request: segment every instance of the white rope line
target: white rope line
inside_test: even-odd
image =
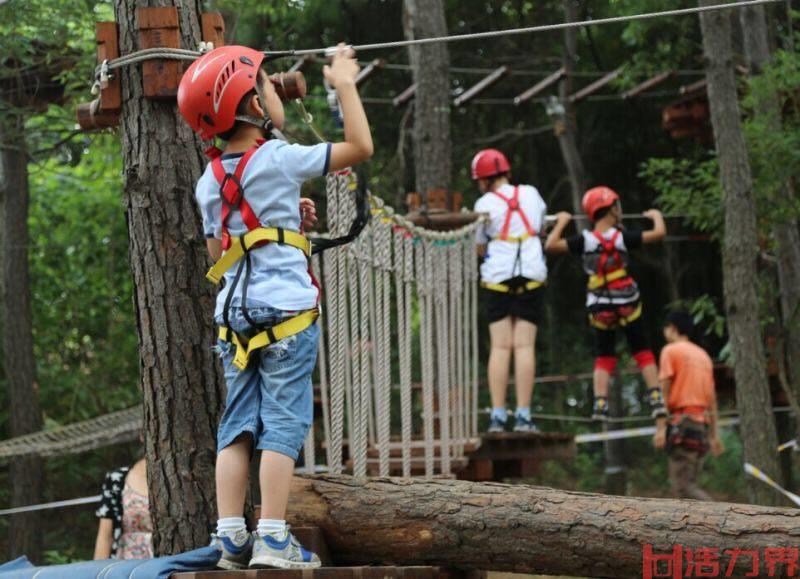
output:
[[[466,41],[544,32],[637,21],[652,19],[699,14],[705,12],[743,8],[753,6],[782,2],[784,0],[743,0],[743,1],[682,9],[678,9],[581,21],[560,23],[446,36],[357,45],[351,47],[358,52],[425,45],[437,43]],[[154,48],[139,51],[104,63],[106,70],[112,70],[125,65],[151,59],[163,59],[194,60],[202,54],[198,51],[169,48]],[[285,57],[326,54],[330,52],[330,47],[295,50],[264,51],[265,56],[274,57]]]

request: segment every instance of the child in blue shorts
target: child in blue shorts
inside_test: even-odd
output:
[[[369,125],[354,82],[359,70],[352,51],[342,45],[324,70],[325,78],[337,91],[344,121],[345,142],[302,147],[272,138],[272,128],[281,129],[285,118],[282,102],[262,67],[263,53],[241,46],[226,46],[208,52],[190,66],[181,81],[178,96],[179,110],[190,126],[206,141],[218,136],[227,143],[224,151],[210,150],[211,162],[195,187],[209,252],[216,263],[207,277],[221,284],[214,319],[220,327],[218,345],[227,384],[226,407],[218,430],[216,476],[219,519],[213,541],[223,551],[219,566],[228,570],[248,567],[311,568],[321,565],[318,557],[304,549],[288,530],[285,518],[295,463],[313,419],[312,372],[316,362],[319,330],[317,325],[319,290],[308,268],[310,246],[301,229],[315,221],[313,204],[299,197],[303,181],[367,160],[374,152]],[[262,450],[260,468],[261,514],[256,531],[250,535],[245,525],[244,506],[250,462],[254,449]]]

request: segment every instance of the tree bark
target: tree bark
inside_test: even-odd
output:
[[[322,528],[327,542],[338,563],[360,564],[435,565],[458,568],[555,575],[628,578],[642,576],[643,545],[651,545],[655,553],[671,553],[675,544],[685,549],[718,548],[723,573],[729,562],[725,549],[762,550],[767,547],[795,547],[800,513],[794,509],[720,503],[612,496],[560,491],[541,487],[446,480],[358,479],[342,476],[295,478],[288,521],[295,525],[316,525]],[[750,570],[748,557],[739,557],[733,576],[743,576]]]
[[[756,225],[756,207],[748,156],[742,132],[731,43],[731,11],[726,11],[703,12],[700,17],[703,39],[711,116],[724,196],[725,229],[722,249],[725,307],[732,350],[737,402],[740,414],[744,461],[753,463],[774,478],[780,476],[776,451],[777,439],[765,361],[763,341],[759,318],[759,303],[755,278],[757,270],[758,239]],[[758,480],[748,478],[748,498],[755,504],[777,504],[780,500],[777,494]],[[712,5],[718,0],[700,0],[700,6]]]
[[[772,232],[776,243],[777,266],[780,295],[781,315],[785,339],[784,349],[788,378],[792,391],[788,393],[796,401],[800,399],[800,232],[797,220],[794,214],[795,196],[791,182],[785,182],[781,190],[778,201],[781,206],[788,209],[781,217],[781,221],[774,224]],[[771,59],[768,29],[764,5],[742,8],[740,14],[747,65],[751,75],[759,75]],[[757,113],[765,118],[775,129],[780,129],[781,111],[777,95],[772,96]]]
[[[573,213],[578,214],[582,212],[582,197],[587,188],[586,183],[585,171],[577,144],[577,126],[575,108],[569,98],[573,91],[572,75],[577,58],[577,29],[564,29],[564,50],[563,65],[565,74],[559,86],[559,97],[563,112],[559,109],[557,114],[553,114],[552,109],[547,112],[554,120],[556,134],[569,177],[571,188],[571,200]],[[578,9],[580,4],[577,0],[563,0],[565,19],[568,23],[579,19]]]
[[[224,401],[223,375],[211,347],[215,340],[213,324],[214,292],[203,276],[210,262],[204,246],[200,217],[194,201],[194,186],[204,167],[201,145],[188,126],[178,116],[174,102],[144,99],[140,64],[120,69],[123,90],[122,139],[130,259],[133,277],[144,404],[145,441],[151,513],[154,525],[154,546],[159,555],[176,553],[208,544],[208,526],[215,518],[215,431]],[[136,8],[154,5],[179,5],[182,48],[196,49],[201,36],[199,21],[199,1],[115,0],[115,11],[120,30],[120,44],[122,55],[139,49],[139,36],[136,26]]]
[[[450,100],[449,53],[445,43],[409,47],[409,57],[413,70],[413,78],[415,83],[413,141],[416,190],[426,199],[428,191],[439,188],[450,191],[452,166],[450,132]],[[440,36],[446,36],[447,30],[443,0],[404,0],[403,23],[406,37],[410,39]],[[452,208],[452,199],[449,192],[448,201]]]
[[[42,427],[42,415],[39,400],[33,344],[28,255],[29,236],[28,223],[29,190],[28,183],[28,156],[25,147],[23,118],[9,114],[0,126],[0,197],[2,204],[3,362],[8,391],[10,438],[39,431]],[[39,456],[15,458],[10,464],[11,506],[23,506],[41,503],[45,465]],[[10,559],[25,555],[35,561],[40,561],[42,544],[41,514],[35,512],[11,516],[9,532]]]

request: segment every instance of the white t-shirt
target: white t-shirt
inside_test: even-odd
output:
[[[535,186],[519,185],[519,206],[530,225],[538,234],[521,241],[504,241],[495,238],[501,234],[509,208],[508,204],[496,194],[486,192],[475,204],[475,212],[489,214],[489,221],[479,228],[477,234],[477,244],[488,244],[487,252],[480,269],[481,280],[490,283],[499,283],[518,276],[537,281],[547,281],[547,268],[539,235],[545,225],[546,205]],[[508,236],[513,238],[522,236],[528,233],[519,212],[515,211],[511,214]],[[497,191],[507,199],[513,198],[515,186],[507,184],[501,186]]]
[[[264,143],[250,159],[243,173],[242,182],[245,198],[263,227],[279,227],[299,232],[301,219],[299,210],[300,188],[303,182],[311,178],[321,176],[327,172],[331,145],[326,143],[312,146],[302,146],[275,139]],[[251,251],[252,270],[247,290],[247,307],[267,306],[286,311],[296,311],[315,307],[319,293],[312,283],[308,270],[308,260],[303,252],[293,247],[271,243]],[[220,187],[209,164],[196,186],[196,197],[202,214],[205,236],[221,238],[221,208]],[[225,273],[225,285],[218,294],[215,316],[220,316],[239,263]],[[248,231],[238,210],[231,212],[227,225],[231,236],[240,236]],[[223,155],[222,162],[226,171],[233,172],[242,155]],[[242,307],[243,279],[236,286],[231,307]]]

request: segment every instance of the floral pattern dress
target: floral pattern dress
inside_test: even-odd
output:
[[[121,559],[144,558],[152,557],[152,526],[149,513],[149,503],[148,498],[138,493],[127,484],[126,479],[131,467],[123,467],[107,473],[102,488],[100,505],[96,512],[97,518],[107,518],[112,520],[113,527],[111,557]]]

